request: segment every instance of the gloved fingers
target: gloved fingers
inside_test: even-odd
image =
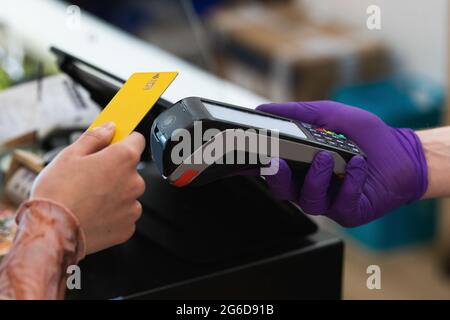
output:
[[[298,188],[295,181],[291,170],[285,160],[279,159],[271,159],[271,166],[279,170],[275,170],[275,174],[264,175],[264,176],[269,188],[274,196],[276,198],[280,200],[289,200],[293,201],[297,199],[298,192]]]
[[[360,220],[358,225],[362,225],[370,222],[378,218],[379,218],[379,213],[377,213],[371,201],[363,192],[360,197],[359,204]]]
[[[328,210],[329,204],[328,195],[327,197],[328,188],[330,184],[333,172],[334,162],[330,153],[321,150],[315,157],[311,165],[305,178],[300,197],[299,204],[303,211],[308,214],[317,215],[325,214]]]
[[[367,178],[367,162],[362,156],[354,156],[347,165],[345,177],[342,185],[332,206],[328,215],[327,216],[345,227],[352,227],[362,224],[365,219],[362,215],[366,213],[367,208],[361,206],[367,207],[368,203],[364,203],[362,195],[364,186]],[[368,202],[367,198],[364,202]]]

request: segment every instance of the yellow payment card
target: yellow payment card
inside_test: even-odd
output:
[[[115,134],[111,143],[115,143],[121,140],[130,134],[154,105],[160,97],[169,86],[179,73],[176,72],[145,72],[141,73],[136,73],[132,74],[122,87],[104,109],[98,116],[87,130],[91,130],[107,122],[112,122],[116,125]]]

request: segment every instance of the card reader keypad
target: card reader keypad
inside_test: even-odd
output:
[[[316,141],[330,146],[335,147],[355,153],[359,154],[361,153],[357,146],[343,134],[339,134],[329,130],[322,128],[313,126],[309,124],[303,123],[301,124],[309,131]]]

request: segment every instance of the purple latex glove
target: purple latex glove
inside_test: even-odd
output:
[[[356,143],[366,154],[367,160],[360,156],[353,157],[347,164],[345,177],[335,197],[332,200],[327,192],[332,177],[333,159],[327,151],[317,153],[301,187],[295,180],[287,163],[280,159],[279,172],[273,176],[266,176],[266,181],[277,198],[293,201],[299,205],[305,213],[316,215],[324,215],[347,227],[362,225],[380,217],[389,211],[404,204],[420,199],[428,187],[427,164],[420,140],[412,129],[400,129],[389,127],[378,117],[361,109],[330,101],[320,101],[261,105],[256,109],[266,112],[319,126],[345,135]]]

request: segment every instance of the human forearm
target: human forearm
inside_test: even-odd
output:
[[[76,218],[66,209],[57,204],[42,200],[34,200],[22,206],[18,214],[18,231],[11,251],[3,260],[0,266],[0,298],[5,299],[60,299],[64,297],[65,288],[66,270],[69,265],[77,263],[84,255],[84,240]]]
[[[110,145],[114,132],[114,124],[106,123],[101,126],[86,132],[73,144],[64,150],[40,173],[33,186],[30,196],[31,201],[21,208],[18,217],[18,231],[12,249],[0,266],[0,298],[9,299],[54,299],[63,298],[66,285],[66,272],[69,265],[75,264],[84,256],[124,242],[133,235],[136,222],[142,212],[142,206],[137,200],[144,192],[146,184],[136,169],[145,146],[145,138],[137,133],[133,133],[116,144]]]
[[[428,169],[428,187],[423,197],[424,199],[428,198],[432,198],[450,196],[450,127],[442,127],[440,128],[425,130],[416,132],[420,139],[425,153]]]

